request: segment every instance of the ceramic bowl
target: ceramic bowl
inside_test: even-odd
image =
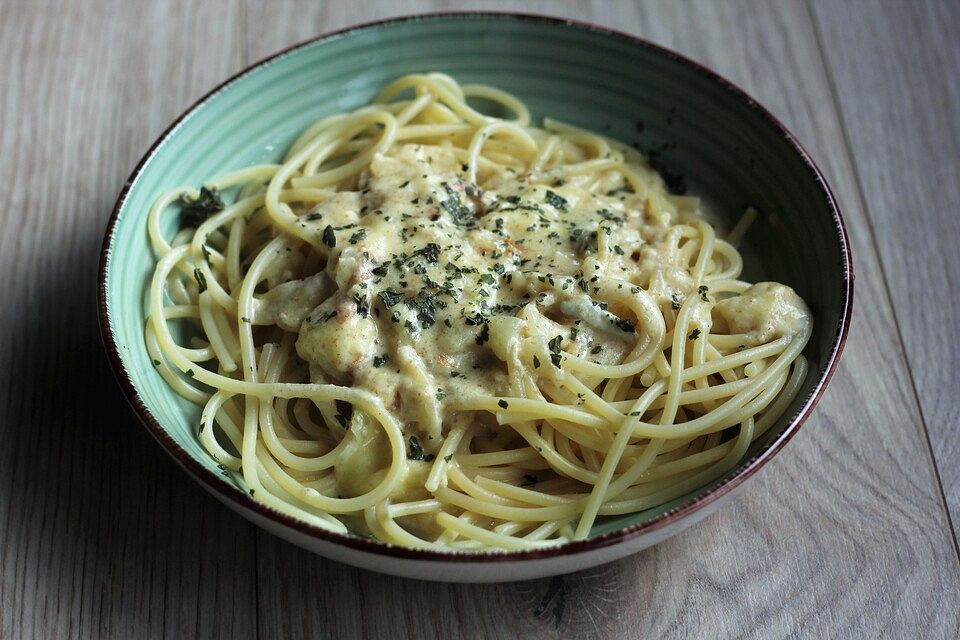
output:
[[[571,572],[621,558],[673,535],[711,513],[786,444],[810,413],[836,367],[850,319],[853,281],[850,252],[840,212],[820,171],[792,135],[758,103],[729,82],[688,59],[637,38],[584,24],[534,16],[494,14],[446,14],[403,18],[351,28],[285,50],[241,72],[202,98],[160,136],[123,186],[105,234],[99,277],[99,312],[104,343],[120,383],[138,416],[164,449],[210,493],[257,525],[314,552],[360,567],[403,576],[446,581],[508,581]],[[816,328],[806,352],[812,366],[801,393],[777,425],[752,447],[741,464],[718,481],[658,508],[602,521],[586,540],[543,550],[519,552],[443,552],[414,550],[321,530],[255,502],[237,480],[223,476],[195,438],[199,409],[171,391],[153,368],[143,342],[147,283],[155,262],[144,225],[150,204],[161,191],[177,185],[197,185],[227,171],[254,163],[277,161],[296,134],[320,116],[364,105],[391,80],[406,73],[436,70],[449,73],[461,82],[489,83],[523,98],[536,118],[548,115],[637,145],[653,158],[675,187],[703,195],[721,219],[733,220],[750,204],[762,214],[746,235],[748,280],[771,279],[790,284],[812,306]]]

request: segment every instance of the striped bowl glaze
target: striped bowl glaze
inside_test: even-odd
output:
[[[583,24],[536,16],[476,13],[415,16],[355,27],[293,47],[244,70],[202,98],[160,136],[123,186],[105,234],[99,277],[99,310],[103,340],[119,381],[136,413],[164,449],[214,496],[256,524],[300,546],[333,559],[376,571],[430,580],[475,582],[519,580],[570,572],[615,560],[661,541],[705,517],[782,448],[809,415],[837,365],[850,319],[853,281],[850,251],[840,213],[824,178],[794,137],[757,102],[711,71],[672,52],[633,37]],[[635,144],[657,162],[673,186],[704,196],[722,219],[735,220],[749,204],[762,213],[746,235],[748,280],[771,279],[791,284],[814,310],[816,328],[806,353],[812,364],[802,392],[778,424],[753,446],[743,462],[719,481],[655,509],[605,520],[595,526],[588,540],[527,552],[439,552],[401,548],[359,537],[333,534],[253,502],[239,479],[223,476],[195,438],[200,409],[173,394],[154,369],[143,343],[147,285],[155,262],[144,227],[149,206],[161,191],[179,185],[199,185],[217,175],[253,163],[277,161],[298,132],[321,116],[364,105],[390,80],[409,72],[447,72],[462,82],[488,83],[512,92],[528,104],[537,120],[545,114]]]

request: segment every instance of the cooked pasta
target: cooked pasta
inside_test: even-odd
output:
[[[742,282],[737,227],[727,241],[704,219],[698,198],[671,194],[643,156],[623,143],[549,119],[534,128],[525,104],[492,86],[460,85],[446,74],[408,75],[388,85],[370,106],[324,118],[301,133],[280,163],[254,166],[213,179],[201,189],[177,188],[159,197],[148,216],[148,232],[158,260],[150,287],[145,341],[159,373],[179,394],[202,407],[197,438],[225,473],[263,504],[321,527],[411,547],[463,549],[527,549],[585,538],[599,518],[649,509],[694,491],[729,472],[787,409],[808,369],[802,353],[812,331],[812,316],[803,301],[785,284]],[[488,116],[471,106],[478,98],[493,104],[509,118]],[[177,214],[179,232],[165,238],[165,218]]]

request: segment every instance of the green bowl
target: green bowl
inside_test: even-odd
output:
[[[161,445],[214,496],[264,528],[327,557],[385,572],[434,580],[499,581],[558,574],[610,561],[662,540],[705,516],[784,445],[809,414],[836,366],[850,319],[853,281],[850,251],[840,213],[824,178],[794,137],[757,102],[711,71],[672,52],[630,36],[579,23],[535,16],[498,14],[442,14],[397,19],[348,29],[290,48],[241,72],[202,98],[160,136],[124,185],[106,230],[99,274],[99,309],[103,339],[118,378],[137,414]],[[685,188],[704,197],[728,224],[750,204],[762,213],[745,238],[749,260],[744,278],[776,280],[790,285],[811,305],[816,329],[805,352],[812,365],[801,393],[777,425],[749,451],[743,462],[719,481],[661,507],[604,521],[583,541],[538,551],[465,553],[412,550],[357,537],[326,532],[252,501],[237,478],[223,476],[195,438],[199,409],[171,391],[152,365],[143,341],[148,280],[155,265],[145,226],[148,209],[159,193],[174,186],[200,184],[224,172],[255,163],[277,161],[295,136],[318,117],[367,104],[389,81],[409,72],[444,71],[462,82],[484,82],[512,92],[528,104],[535,118],[550,116],[626,141],[649,153],[674,188]]]

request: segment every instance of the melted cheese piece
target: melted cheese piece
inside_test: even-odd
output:
[[[744,342],[749,345],[756,345],[765,343],[780,337],[797,334],[810,321],[811,313],[805,302],[788,286],[773,282],[760,282],[751,286],[740,295],[720,301],[714,306],[713,313],[724,320],[730,333],[735,334],[745,334]]]
[[[330,282],[325,273],[319,273],[302,280],[292,280],[278,285],[270,290],[259,299],[253,323],[259,325],[277,325],[287,331],[298,331],[306,316],[326,297],[330,294]]]
[[[563,335],[565,350],[604,364],[619,363],[636,340],[635,328],[594,297],[600,278],[621,280],[622,286],[650,288],[663,308],[690,293],[693,284],[687,269],[669,259],[677,209],[661,197],[656,209],[648,196],[631,193],[618,178],[609,177],[600,193],[585,189],[575,178],[557,186],[533,185],[517,174],[488,185],[483,192],[463,179],[463,169],[450,148],[406,144],[373,160],[359,192],[340,192],[304,218],[331,249],[326,272],[339,290],[312,311],[302,324],[296,346],[300,357],[310,364],[313,381],[360,385],[388,400],[388,407],[402,417],[407,432],[420,434],[425,451],[435,452],[443,429],[443,400],[449,395],[504,395],[509,383],[503,354],[493,353],[490,342],[491,318],[516,316],[527,304],[537,305],[549,326],[536,328],[545,336]],[[525,331],[524,323],[515,323],[508,331]]]

